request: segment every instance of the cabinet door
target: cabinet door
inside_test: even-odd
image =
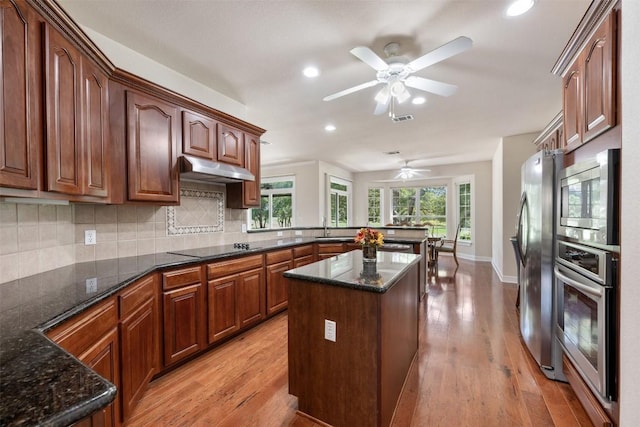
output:
[[[108,99],[108,80],[105,74],[88,60],[82,59],[82,65],[81,92],[82,120],[81,124],[82,138],[82,148],[84,152],[82,166],[85,178],[83,184],[83,194],[104,197],[108,196],[109,178],[108,168],[109,164],[109,156],[107,150],[109,138]]]
[[[582,107],[581,109],[582,99],[581,93],[582,81],[582,74],[579,65],[580,59],[579,57],[568,70],[563,80],[563,95],[564,137],[564,148],[568,150],[576,148],[581,142],[581,136],[580,131],[581,127]]]
[[[615,15],[610,15],[596,31],[586,46],[584,61],[584,101],[583,142],[587,142],[611,127],[615,126],[615,90],[614,86],[615,54],[615,43],[613,25]]]
[[[236,291],[239,275],[234,275],[208,281],[208,342],[212,343],[231,335],[240,329],[238,320]]]
[[[263,269],[259,268],[239,275],[237,286],[237,301],[238,305],[237,309],[239,320],[239,328],[242,329],[258,322],[265,318],[265,303],[264,299],[265,293],[265,283]]]
[[[216,135],[216,123],[213,119],[191,111],[182,111],[182,128],[183,142],[182,149],[183,153],[211,160],[216,160],[217,156]]]
[[[39,148],[41,141],[41,136],[39,123],[41,94],[39,66],[39,26],[34,10],[22,0],[12,1],[4,1],[0,2],[0,59],[1,63],[0,70],[0,140],[0,186],[34,190],[38,188]]]
[[[245,207],[260,207],[260,142],[259,137],[253,135],[245,134],[245,166],[255,177],[255,181],[247,181],[243,182],[243,199]]]
[[[292,262],[289,261],[284,262],[267,266],[267,315],[271,315],[283,310],[287,307],[288,301],[288,282],[282,275],[282,273],[292,268]]]
[[[154,98],[134,92],[128,91],[126,100],[127,104],[127,158],[128,196],[129,200],[177,203],[179,199],[178,188],[176,145],[176,126],[178,122],[178,111],[177,107]]]
[[[49,26],[45,24],[45,63],[46,127],[47,190],[69,194],[82,194],[82,183],[83,179],[81,164],[82,159],[80,122],[81,118],[80,89],[81,56],[77,49],[60,34]]]
[[[147,385],[158,370],[157,361],[158,344],[155,332],[157,330],[158,316],[155,299],[150,299],[140,305],[138,309],[120,323],[121,349],[121,388],[120,393],[122,404],[122,415],[124,422],[129,418],[145,390]]]
[[[243,133],[239,130],[220,123],[218,125],[218,138],[217,142],[218,146],[218,161],[240,166],[244,166],[244,146]]]
[[[197,284],[164,292],[163,318],[164,326],[164,365],[168,366],[205,348],[204,297],[202,284]]]
[[[301,257],[294,259],[294,268],[296,268],[313,263],[314,262],[313,257],[313,255],[306,255],[308,256]]]
[[[120,375],[118,336],[118,328],[114,328],[93,346],[78,357],[79,360],[116,386],[120,391],[119,381]],[[106,407],[87,418],[83,424],[94,426],[114,426],[119,424],[119,407],[118,396],[116,400]]]

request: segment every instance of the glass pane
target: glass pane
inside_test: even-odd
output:
[[[408,225],[414,223],[416,210],[416,196],[417,192],[415,188],[394,188],[392,191],[392,220],[394,225]]]
[[[286,228],[291,227],[292,207],[292,198],[291,194],[274,194],[272,197],[273,203],[271,223],[271,228]]]
[[[348,197],[345,195],[338,195],[338,226],[342,227],[346,227],[348,224]]]
[[[337,219],[337,208],[338,204],[337,197],[338,197],[336,193],[332,193],[330,199],[331,202],[330,211],[331,216],[330,221],[331,226],[336,227],[338,222]]]
[[[345,193],[348,189],[347,185],[331,182],[330,187],[332,189],[336,190],[345,191]]]
[[[378,188],[370,188],[368,191],[368,224],[371,226],[378,226],[382,225],[381,222],[381,190]]]
[[[261,207],[251,209],[251,229],[262,229],[266,228],[268,223],[269,209],[269,196],[261,196]]]
[[[420,216],[419,221],[429,227],[431,235],[443,237],[447,236],[446,205],[446,186],[438,186],[436,187],[426,187],[420,189]]]

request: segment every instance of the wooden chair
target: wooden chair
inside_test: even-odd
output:
[[[453,240],[447,239],[440,240],[440,244],[436,246],[435,251],[436,249],[436,260],[438,260],[439,255],[441,252],[446,253],[452,253],[455,261],[456,265],[459,265],[456,254],[457,241],[461,226],[461,223],[459,223],[456,230],[455,236]]]

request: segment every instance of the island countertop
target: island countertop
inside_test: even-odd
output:
[[[422,257],[418,254],[387,252],[377,251],[377,263],[371,263],[365,267],[363,261],[362,251],[356,250],[287,271],[283,273],[284,277],[329,285],[380,293],[384,293],[396,283],[412,265],[419,262]]]

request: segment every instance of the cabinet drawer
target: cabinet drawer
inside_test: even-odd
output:
[[[308,245],[304,246],[301,246],[293,248],[293,254],[294,258],[297,258],[305,256],[312,255],[313,253],[313,245]]]
[[[290,260],[292,259],[292,252],[290,248],[285,250],[281,250],[270,252],[266,254],[266,264],[269,265]]]
[[[323,253],[340,253],[344,251],[344,244],[342,243],[319,243],[318,245],[317,243],[318,249],[318,253],[322,254]]]
[[[202,270],[200,266],[188,268],[167,272],[162,273],[163,281],[163,290],[166,290],[198,283],[202,283]]]
[[[231,260],[208,264],[207,269],[207,276],[209,280],[237,273],[264,266],[263,265],[263,255],[254,255],[252,256],[248,256]]]
[[[107,300],[90,309],[86,312],[78,315],[47,333],[48,337],[72,354],[77,357],[112,329],[118,323],[118,317],[115,297],[112,297]]]
[[[132,313],[147,300],[154,298],[156,293],[155,284],[156,283],[155,274],[154,274],[142,279],[135,284],[131,285],[119,294],[120,318],[123,319],[125,318]]]

